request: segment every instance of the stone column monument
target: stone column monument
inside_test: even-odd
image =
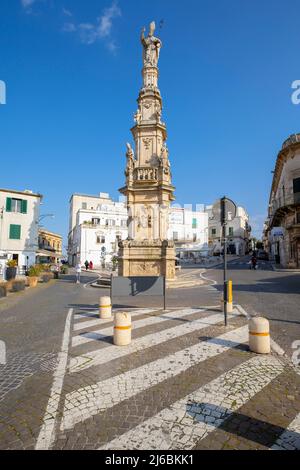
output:
[[[168,150],[166,143],[167,135],[165,123],[161,121],[162,109],[162,100],[158,85],[158,61],[162,43],[160,39],[154,36],[155,23],[151,22],[149,34],[145,37],[145,27],[141,34],[141,41],[143,49],[143,84],[138,97],[138,108],[134,116],[135,125],[131,130],[134,142],[134,150],[128,142],[126,155],[127,163],[125,172],[126,180],[126,185],[119,190],[126,196],[129,216],[128,223],[129,235],[127,240],[120,242],[119,247],[119,276],[137,276],[150,275],[154,276],[165,275],[167,279],[173,279],[175,275],[175,257],[174,242],[167,240],[168,220],[170,203],[174,198],[174,188],[171,182],[171,174]]]

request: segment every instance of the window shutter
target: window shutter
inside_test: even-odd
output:
[[[21,237],[21,225],[17,225],[11,224],[10,227],[9,238],[12,239],[18,239],[18,241]]]
[[[27,212],[27,200],[21,200],[21,213],[22,213],[26,214]]]
[[[7,197],[6,200],[6,210],[7,212],[11,212],[12,200],[10,197]]]

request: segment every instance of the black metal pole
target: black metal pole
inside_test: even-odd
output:
[[[226,327],[227,325],[227,252],[226,231],[226,213],[225,206],[226,202],[226,197],[224,196],[221,200],[221,221],[222,227],[223,249],[224,264],[223,273],[223,291],[224,313],[224,321]]]
[[[163,285],[163,289],[164,305],[164,310],[166,310],[166,278],[164,275]]]
[[[111,304],[111,308],[113,308],[113,288],[112,290],[113,286],[113,275],[111,272],[111,281],[110,290]]]

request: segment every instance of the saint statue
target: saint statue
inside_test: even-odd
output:
[[[170,164],[168,156],[169,152],[166,144],[165,142],[162,146],[161,153],[159,158],[160,166],[165,167],[170,167]]]
[[[131,143],[126,143],[127,149],[126,156],[127,160],[127,164],[125,174],[126,176],[130,176],[130,180],[131,178],[135,163],[134,152],[130,144]]]
[[[144,32],[146,31],[145,26],[142,30],[141,37],[141,42],[143,46],[143,60],[144,66],[152,66],[156,67],[158,64],[160,49],[162,47],[162,43],[160,39],[154,36],[155,26],[154,20],[150,25],[149,33],[146,38]]]
[[[136,111],[136,112],[134,116],[134,121],[138,124],[140,124],[142,118],[142,114],[140,108]]]

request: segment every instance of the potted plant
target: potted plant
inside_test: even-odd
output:
[[[12,260],[8,260],[6,264],[6,278],[8,281],[14,279],[15,279],[17,272],[17,264],[16,260],[10,259]]]
[[[60,270],[61,274],[68,274],[68,266],[65,264],[61,266]]]
[[[117,266],[118,264],[118,258],[117,256],[113,256],[112,259],[112,271],[116,271]]]
[[[35,265],[34,265],[30,267],[28,273],[28,283],[29,287],[36,287],[37,285],[40,273],[40,269],[39,266]]]

